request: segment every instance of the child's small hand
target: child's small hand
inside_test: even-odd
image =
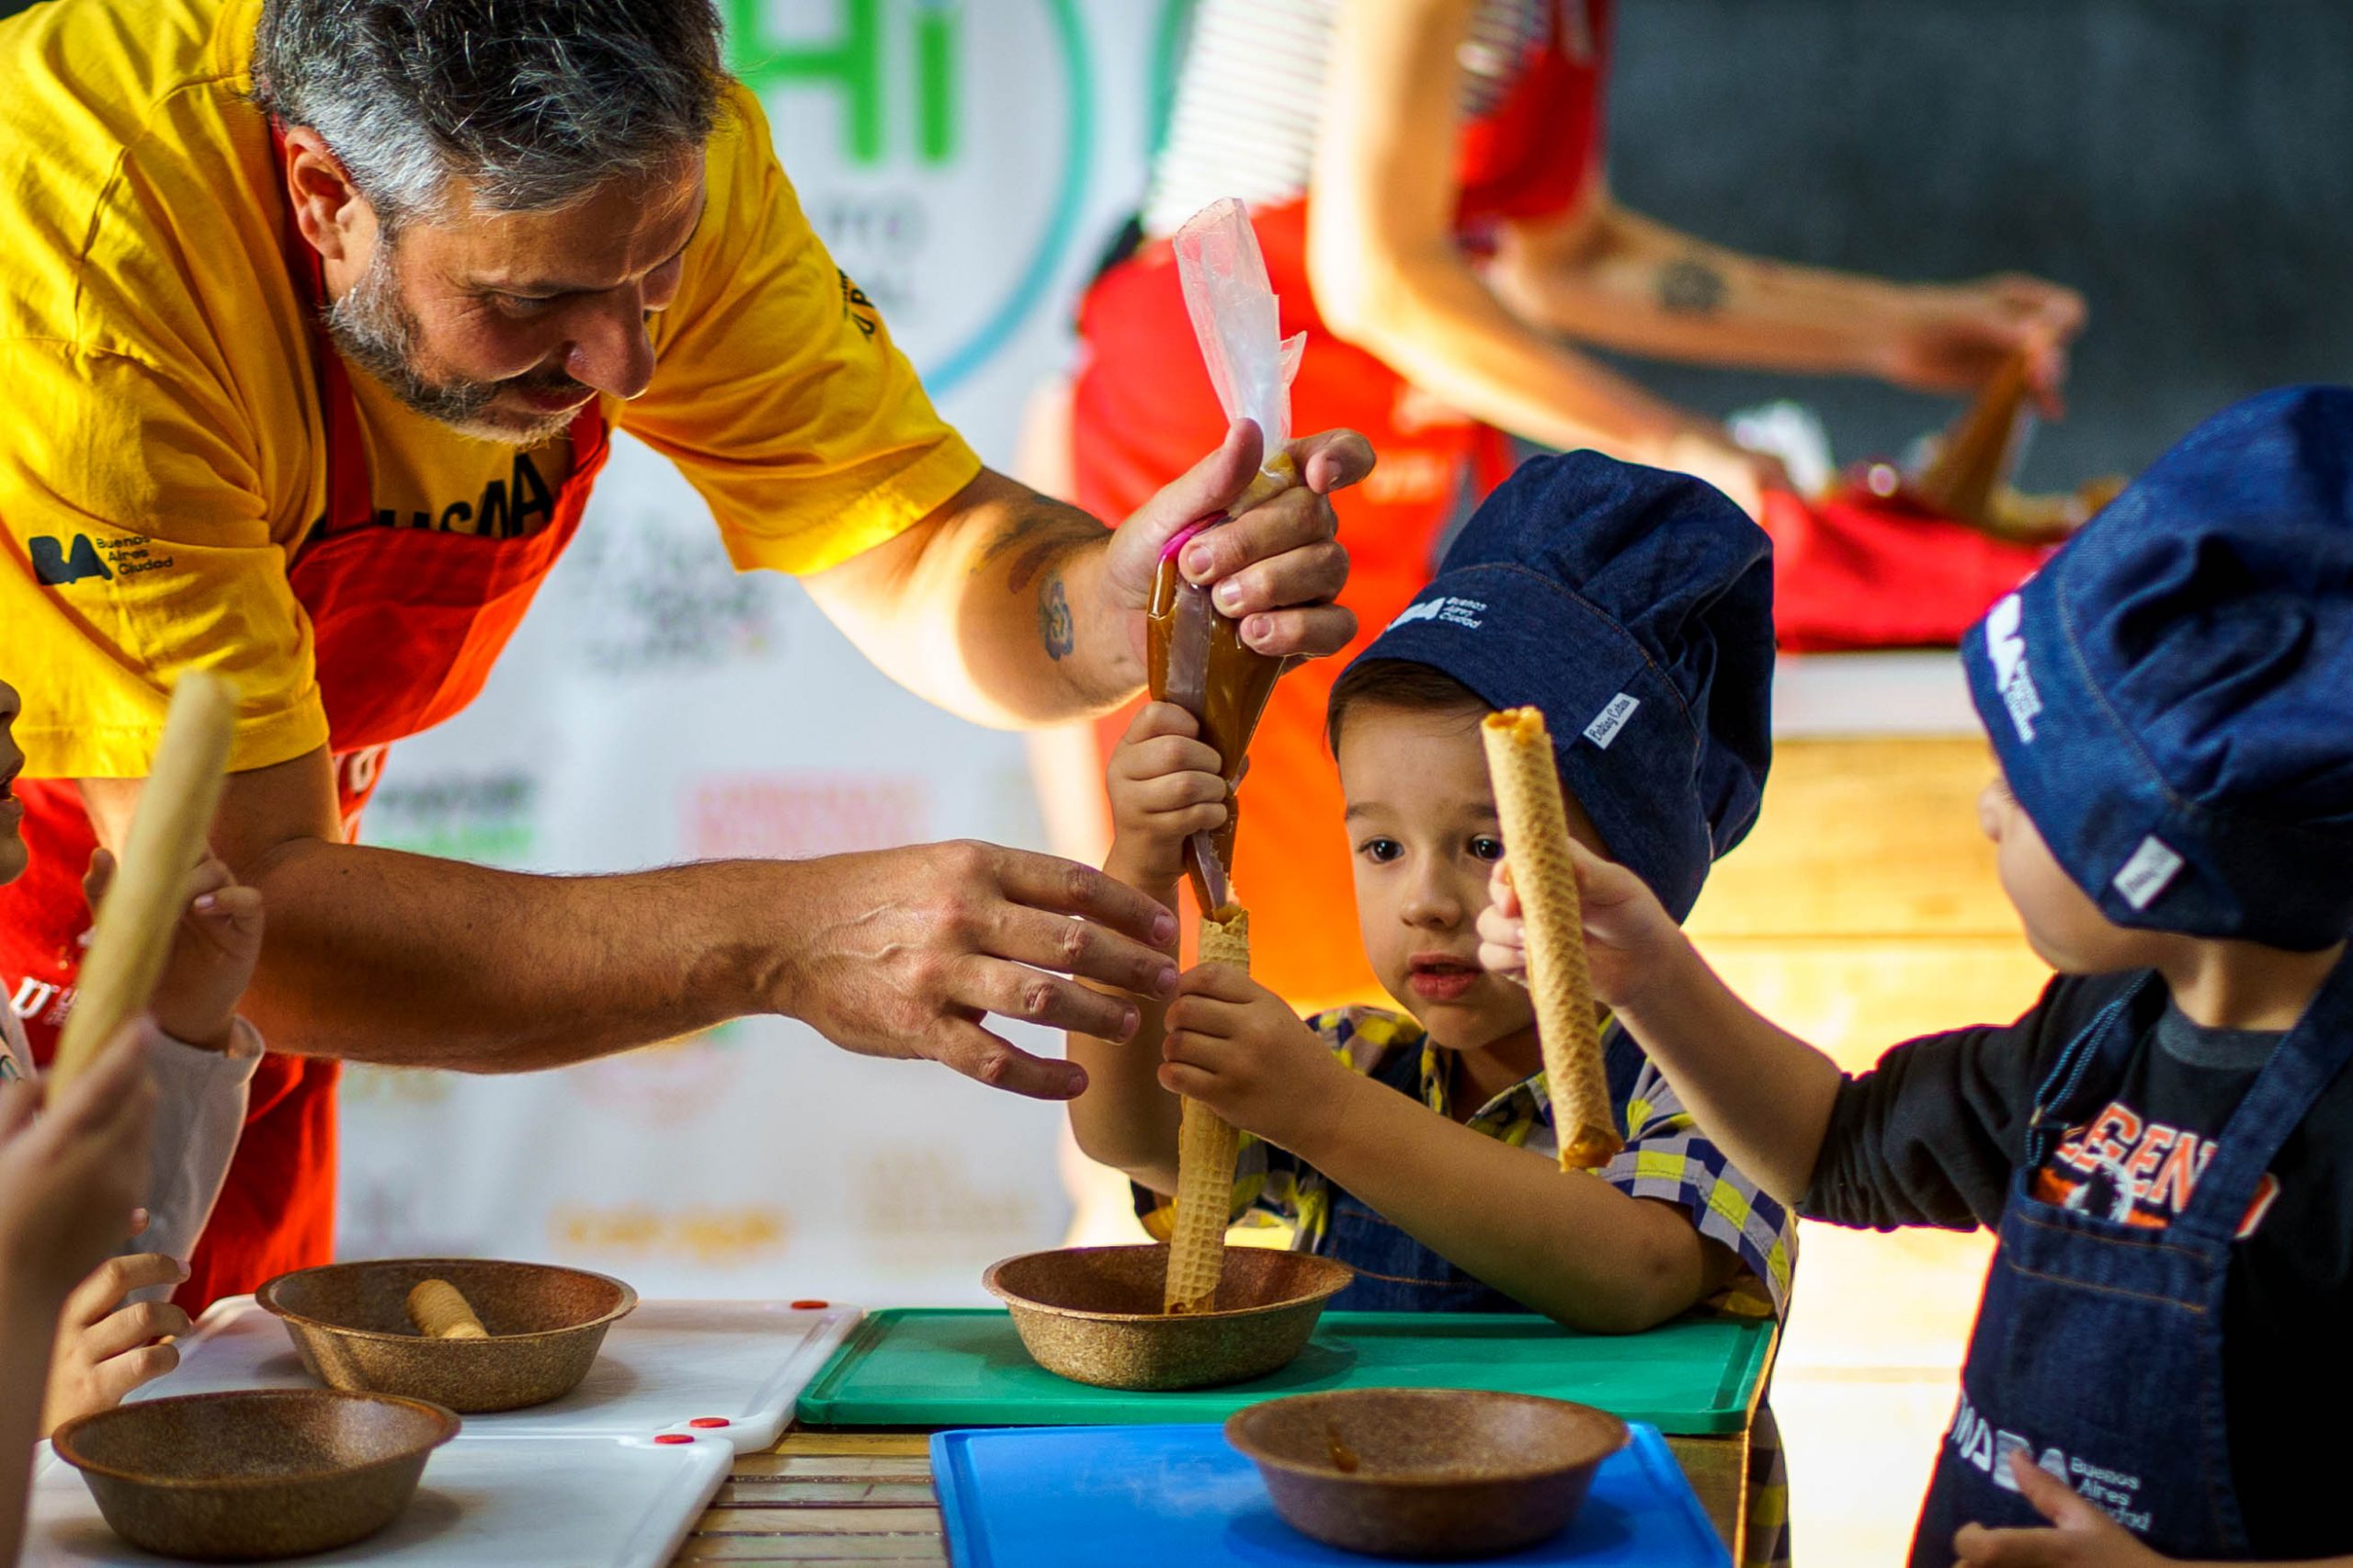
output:
[[[188,1276],[179,1261],[155,1253],[112,1256],[98,1266],[67,1298],[61,1316],[44,1403],[41,1430],[45,1434],[70,1418],[115,1407],[129,1392],[168,1373],[177,1366],[180,1355],[176,1346],[154,1343],[162,1337],[186,1335],[192,1326],[185,1312],[166,1301],[120,1304],[129,1292],[153,1286],[176,1284]],[[131,1226],[133,1235],[145,1225],[143,1213]]]
[[[237,1003],[249,984],[261,948],[264,922],[262,895],[257,889],[239,884],[226,864],[210,854],[189,875],[186,890],[187,907],[176,930],[172,951],[149,1008],[165,1033],[188,1044],[216,1051],[228,1049]],[[108,850],[95,851],[84,884],[92,910],[97,907],[112,880],[114,861]]]
[[[1176,997],[1167,1006],[1159,1082],[1165,1089],[1202,1101],[1233,1125],[1290,1148],[1302,1119],[1324,1108],[1311,1085],[1325,1074],[1350,1075],[1329,1049],[1282,1000],[1233,964],[1199,964],[1181,978]]]
[[[1181,847],[1188,835],[1222,828],[1228,819],[1230,791],[1220,773],[1220,756],[1198,737],[1199,725],[1191,714],[1169,702],[1151,702],[1142,709],[1114,750],[1106,773],[1115,835],[1111,858],[1120,880],[1148,891],[1172,885],[1183,876]]]
[[[1615,1008],[1631,1005],[1641,987],[1665,971],[1685,940],[1679,928],[1644,882],[1627,868],[1604,859],[1573,839],[1570,846],[1578,888],[1588,968],[1596,998]],[[1522,910],[1506,858],[1497,862],[1490,879],[1491,904],[1478,916],[1482,967],[1520,980],[1527,963]]]
[[[1965,1526],[1953,1537],[1959,1568],[2156,1568],[2172,1562],[2143,1544],[2096,1506],[2019,1453],[2011,1454],[2011,1470],[2024,1496],[2052,1524],[2051,1528],[1990,1529],[1976,1523]]]
[[[1483,969],[1525,985],[1527,961],[1522,912],[1506,859],[1496,860],[1489,880],[1489,903],[1479,915],[1476,923],[1480,941],[1479,959]]]
[[[156,1092],[147,1070],[147,1053],[156,1035],[153,1024],[142,1018],[126,1027],[81,1075],[50,1096],[46,1111],[35,1120],[44,1085],[20,1081],[0,1090],[0,1286],[50,1310],[111,1252],[125,1234],[124,1220],[145,1191],[150,1175],[149,1139]]]

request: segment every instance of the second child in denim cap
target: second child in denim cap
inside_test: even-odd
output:
[[[1664,1067],[1707,1129],[1772,1191],[1811,1216],[1850,1226],[1999,1229],[1954,1421],[1939,1451],[1913,1548],[1913,1563],[2146,1565],[2177,1559],[2353,1562],[2341,1430],[2353,1381],[2353,388],[2303,388],[2264,394],[2215,417],[2163,457],[1969,636],[1962,662],[2002,769],[1979,809],[2029,943],[2060,974],[2023,1018],[1908,1041],[1856,1079],[1746,1007],[1711,973],[1638,878],[1596,859],[1578,867],[1597,991]],[[1482,922],[1489,963],[1507,969],[1514,933],[1500,911]]]
[[[1359,1270],[1336,1309],[1480,1312],[1533,1310],[1590,1332],[1641,1331],[1709,1301],[1761,1316],[1782,1308],[1795,1245],[1790,1219],[1707,1142],[1622,1030],[1606,1032],[1606,1073],[1627,1147],[1599,1173],[1560,1172],[1531,1004],[1524,988],[1480,971],[1475,926],[1502,844],[1478,726],[1493,709],[1534,703],[1550,716],[1574,832],[1639,868],[1679,915],[1697,897],[1713,858],[1738,842],[1754,820],[1768,760],[1768,690],[1773,657],[1768,539],[1734,506],[1701,482],[1584,452],[1529,462],[1479,509],[1427,590],[1340,676],[1328,719],[1345,797],[1358,925],[1369,958],[1394,1006],[1346,1007],[1302,1020],[1283,1000],[1228,965],[1199,965],[1126,1044],[1072,1036],[1069,1052],[1090,1074],[1071,1118],[1081,1149],[1133,1178],[1149,1225],[1176,1187],[1179,1092],[1201,1099],[1246,1133],[1233,1210],[1290,1222],[1298,1248],[1342,1259]],[[1173,898],[1183,836],[1224,820],[1216,759],[1180,709],[1143,709],[1108,768],[1116,834],[1106,872],[1164,902]],[[1768,1426],[1752,1467],[1751,1562],[1775,1562],[1782,1516]]]

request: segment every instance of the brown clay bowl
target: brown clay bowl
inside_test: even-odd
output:
[[[283,1320],[307,1369],[334,1389],[400,1394],[431,1401],[469,1415],[514,1409],[547,1403],[574,1390],[586,1375],[611,1324],[633,1310],[638,1299],[631,1287],[601,1274],[551,1265],[468,1259],[408,1259],[329,1265],[280,1275],[256,1291],[258,1304]],[[489,1334],[485,1339],[438,1339],[419,1335],[406,1313],[406,1296],[413,1285],[434,1277],[450,1282],[465,1297]]]
[[[1346,1551],[1396,1557],[1478,1557],[1515,1551],[1555,1535],[1573,1520],[1601,1462],[1629,1442],[1629,1429],[1620,1418],[1589,1406],[1528,1395],[1469,1390],[1369,1388],[1313,1393],[1265,1402],[1235,1413],[1224,1425],[1228,1441],[1257,1465],[1278,1514],[1301,1533]]]
[[[1229,1248],[1211,1312],[1175,1316],[1161,1311],[1167,1255],[1165,1244],[1048,1250],[1003,1260],[985,1272],[983,1285],[1006,1302],[1023,1346],[1042,1368],[1077,1382],[1124,1390],[1157,1392],[1233,1383],[1272,1373],[1304,1350],[1326,1301],[1354,1279],[1353,1269],[1334,1260],[1310,1255],[1256,1248]]]
[[[360,1540],[384,1528],[409,1504],[432,1450],[457,1435],[461,1423],[452,1412],[421,1400],[323,1390],[253,1390],[137,1402],[68,1421],[51,1435],[57,1455],[80,1470],[108,1526],[131,1545],[164,1556],[210,1561],[262,1561],[322,1551]]]

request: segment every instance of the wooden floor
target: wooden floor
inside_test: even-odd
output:
[[[931,1477],[926,1433],[858,1434],[792,1431],[770,1452],[740,1456],[733,1474],[674,1560],[677,1563],[858,1564],[864,1568],[936,1568],[948,1562]]]

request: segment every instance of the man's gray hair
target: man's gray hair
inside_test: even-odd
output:
[[[566,206],[612,177],[653,170],[710,137],[726,85],[719,19],[711,0],[267,0],[257,30],[253,68],[255,101],[282,123],[316,131],[390,229],[415,216],[443,214],[449,181],[465,178],[476,203],[494,210],[544,211]]]

